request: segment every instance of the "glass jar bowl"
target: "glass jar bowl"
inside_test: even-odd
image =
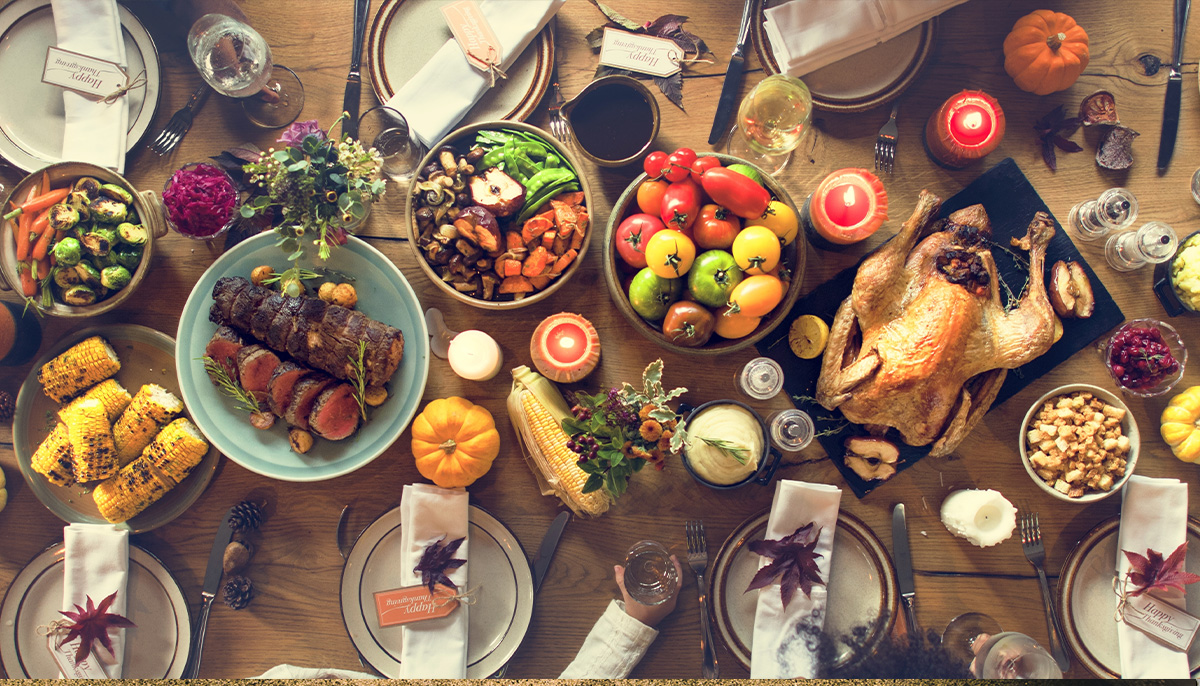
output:
[[[164,185],[162,199],[168,225],[179,234],[195,240],[210,241],[219,237],[229,230],[237,220],[240,204],[240,196],[233,179],[221,168],[209,163],[193,162],[184,165],[173,173]],[[217,212],[228,204],[227,216],[222,218]]]
[[[1112,334],[1104,345],[1102,353],[1105,364],[1114,382],[1122,392],[1135,397],[1152,397],[1168,393],[1182,377],[1187,359],[1187,350],[1177,331],[1167,323],[1152,319],[1136,319],[1125,323]],[[1174,359],[1174,365],[1169,364],[1170,359]]]

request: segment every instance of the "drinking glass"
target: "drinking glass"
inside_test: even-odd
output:
[[[674,565],[666,548],[654,541],[644,540],[633,545],[628,552],[625,560],[624,579],[626,590],[631,598],[644,605],[657,605],[668,601],[677,591],[680,581]]]
[[[358,137],[364,144],[374,148],[382,157],[382,170],[386,175],[399,184],[407,184],[414,175],[425,151],[419,140],[415,137],[402,114],[393,108],[381,105],[368,110],[360,118],[358,128]]]
[[[761,81],[741,102],[737,116],[737,127],[742,135],[729,137],[728,154],[748,160],[775,175],[782,171],[790,160],[792,151],[799,146],[808,131],[812,108],[812,99],[808,87],[799,79],[777,73]]]
[[[943,632],[941,639],[942,644],[949,653],[957,658],[964,664],[969,664],[974,657],[976,640],[981,634],[992,635],[999,634],[1002,630],[998,622],[987,614],[976,612],[967,612],[954,617],[948,624]]]
[[[243,22],[222,14],[206,14],[193,24],[187,39],[189,54],[204,80],[219,93],[240,100],[247,117],[256,125],[266,128],[280,128],[294,122],[304,106],[304,90],[298,76],[288,68],[273,63],[270,47],[258,32]]]
[[[975,657],[974,670],[978,678],[987,679],[1062,679],[1062,673],[1052,656],[1033,639],[1026,635],[1016,632],[1001,632],[990,637]]]

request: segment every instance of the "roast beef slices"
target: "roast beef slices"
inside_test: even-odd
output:
[[[353,434],[359,426],[360,410],[353,394],[353,388],[348,384],[343,383],[325,389],[319,396],[309,415],[309,424],[313,432],[322,437],[331,440],[342,440]]]
[[[281,417],[284,415],[290,404],[296,384],[305,376],[312,372],[308,369],[288,360],[280,364],[273,373],[267,387],[268,397],[268,404],[272,412]]]
[[[244,347],[245,343],[241,336],[229,326],[221,325],[207,344],[205,354],[225,369],[227,374],[233,379],[238,379],[237,363],[236,359],[239,351]]]
[[[304,430],[310,429],[309,420],[310,414],[321,393],[336,382],[327,375],[314,373],[299,380],[293,388],[291,401],[284,413],[284,417],[288,424]]]
[[[237,355],[237,363],[240,382],[244,389],[254,395],[260,402],[266,398],[270,380],[275,370],[280,364],[279,358],[269,349],[261,345],[253,344],[242,348]]]
[[[222,324],[228,322],[231,318],[233,304],[238,295],[244,292],[251,284],[243,278],[237,277],[223,277],[214,284],[213,294],[214,303],[210,310],[210,320],[215,323]]]

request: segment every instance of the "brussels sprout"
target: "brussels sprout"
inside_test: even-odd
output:
[[[118,224],[125,221],[127,217],[127,207],[125,204],[107,197],[101,197],[91,201],[89,208],[94,221],[111,224]]]
[[[141,246],[147,241],[147,232],[143,226],[127,222],[117,225],[117,230],[120,240],[125,243],[136,246]]]
[[[67,305],[78,306],[86,306],[94,304],[99,298],[94,290],[85,285],[75,285],[66,289],[63,295],[63,300]]]
[[[128,269],[132,272],[139,266],[142,256],[142,251],[140,247],[125,245],[119,245],[110,252],[109,256],[115,260],[116,264],[120,265]]]
[[[91,286],[99,286],[101,282],[101,275],[100,271],[86,261],[82,261],[74,268],[79,275],[81,283]]]
[[[141,224],[140,216],[136,208],[133,204],[130,204],[127,209],[127,216],[126,221],[137,225]]]
[[[113,243],[112,236],[107,232],[100,230],[94,230],[81,237],[81,241],[84,247],[90,255],[101,256],[107,255],[111,249]]]
[[[89,206],[91,200],[83,191],[73,191],[66,198],[65,203],[76,210],[79,214],[79,218],[80,222],[85,222],[90,220],[91,214]]]
[[[81,283],[81,278],[77,270],[73,268],[63,268],[55,271],[54,276],[54,282],[60,287],[65,289],[77,284]]]
[[[76,191],[84,193],[90,201],[100,197],[100,189],[102,185],[100,181],[92,177],[85,176],[76,180],[72,187],[72,191]]]
[[[118,290],[126,286],[131,279],[131,272],[126,268],[119,265],[105,267],[101,274],[101,284],[106,288],[114,290]]]
[[[55,245],[53,249],[57,265],[64,266],[73,266],[79,263],[81,259],[82,247],[80,243],[77,239],[70,237],[65,237]]]
[[[80,220],[80,214],[76,209],[66,204],[60,203],[50,207],[48,215],[49,227],[55,230],[66,231],[77,225]]]
[[[116,200],[127,205],[133,202],[132,194],[124,188],[115,184],[108,183],[100,186],[99,191],[100,195],[106,197]]]

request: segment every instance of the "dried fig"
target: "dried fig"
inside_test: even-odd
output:
[[[1114,96],[1107,91],[1097,91],[1083,99],[1080,106],[1079,118],[1085,126],[1101,125],[1119,125],[1119,119],[1117,115]]]
[[[1133,164],[1132,151],[1132,141],[1140,134],[1130,128],[1119,125],[1112,125],[1109,129],[1097,151],[1096,158],[1097,164],[1105,169],[1120,170],[1129,168]]]

